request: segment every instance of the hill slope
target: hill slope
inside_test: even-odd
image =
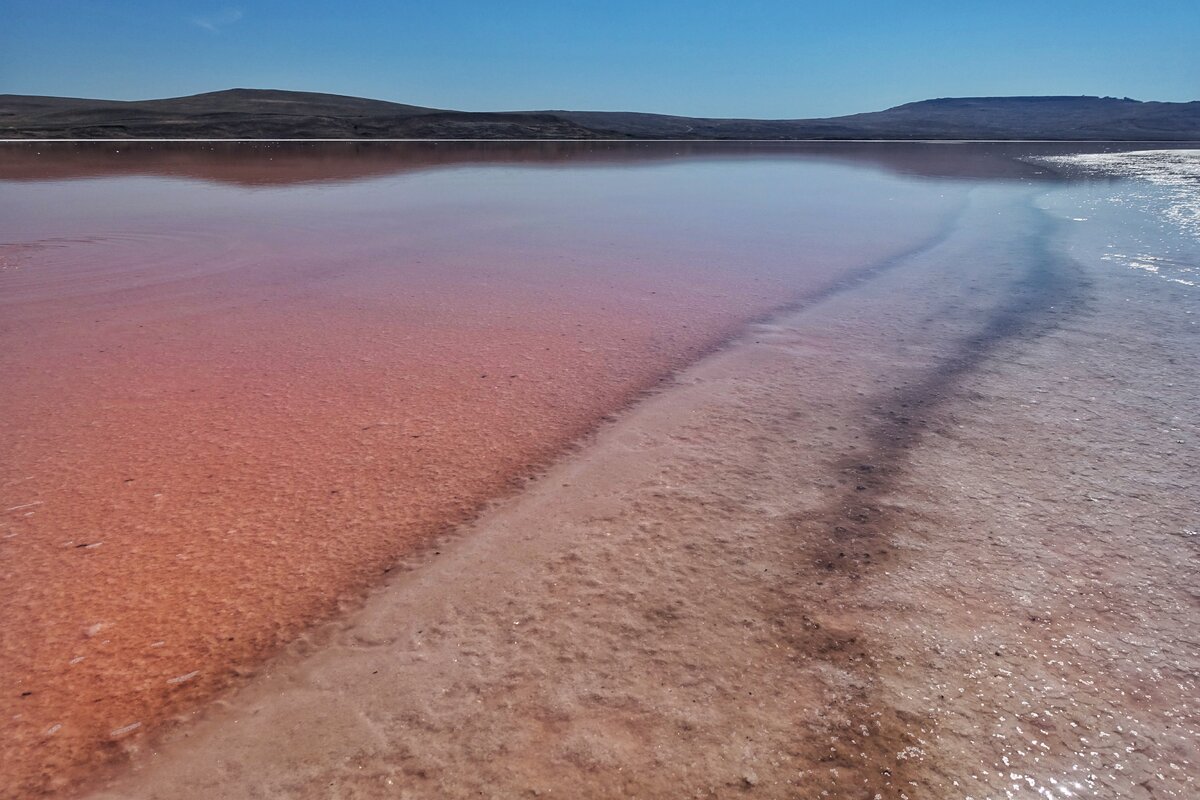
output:
[[[570,111],[467,112],[429,108],[347,96],[275,90],[235,89],[177,98],[141,101],[120,101],[10,95],[0,95],[0,138],[411,138],[716,139],[1047,139],[1200,140],[1200,102],[1168,103],[1093,97],[944,98],[906,104],[882,111],[821,119],[771,120],[698,118],[639,113]]]

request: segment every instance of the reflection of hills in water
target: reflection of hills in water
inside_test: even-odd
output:
[[[129,175],[177,177],[248,186],[260,186],[352,181],[421,170],[465,166],[503,165],[541,167],[596,165],[660,164],[681,159],[815,159],[879,167],[901,174],[937,178],[995,178],[1055,180],[1063,177],[1039,165],[1018,161],[1020,157],[1090,154],[1109,156],[1137,146],[1124,144],[787,142],[783,143],[677,142],[344,142],[198,143],[190,142],[5,143],[0,164],[0,180],[36,181]]]

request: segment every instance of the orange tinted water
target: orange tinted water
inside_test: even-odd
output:
[[[541,157],[497,148],[498,159],[453,160],[439,170],[395,145],[380,168],[354,148],[334,145],[312,158],[272,167],[272,150],[243,145],[185,151],[188,175],[136,167],[159,156],[115,146],[42,152],[53,180],[27,174],[0,185],[0,452],[0,615],[0,713],[3,783],[18,793],[67,785],[86,768],[118,756],[125,744],[211,696],[295,634],[353,598],[404,554],[469,515],[674,368],[696,357],[751,319],[817,291],[934,235],[968,187],[838,164],[805,152],[771,151],[733,161],[717,153],[675,161],[667,144],[651,159]],[[50,166],[75,164],[69,177]]]

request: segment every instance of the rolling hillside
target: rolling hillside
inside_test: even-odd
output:
[[[697,118],[639,113],[572,111],[471,112],[436,109],[347,96],[275,90],[233,89],[178,98],[141,101],[120,101],[11,95],[0,95],[0,138],[205,138],[228,139],[318,138],[525,139],[1007,139],[1175,141],[1200,140],[1200,102],[1172,103],[1093,97],[1017,97],[945,98],[910,103],[876,112],[821,119],[772,120]]]

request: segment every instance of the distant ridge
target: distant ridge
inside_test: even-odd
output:
[[[628,112],[562,111],[469,112],[429,108],[348,96],[278,90],[232,89],[183,97],[141,101],[121,101],[0,94],[0,139],[57,138],[204,138],[227,139],[334,138],[513,139],[727,139],[819,140],[824,139],[999,139],[1170,141],[1200,141],[1200,101],[1183,103],[1143,102],[1127,98],[1053,96],[940,98],[904,104],[881,111],[819,119],[776,120],[699,118]]]

